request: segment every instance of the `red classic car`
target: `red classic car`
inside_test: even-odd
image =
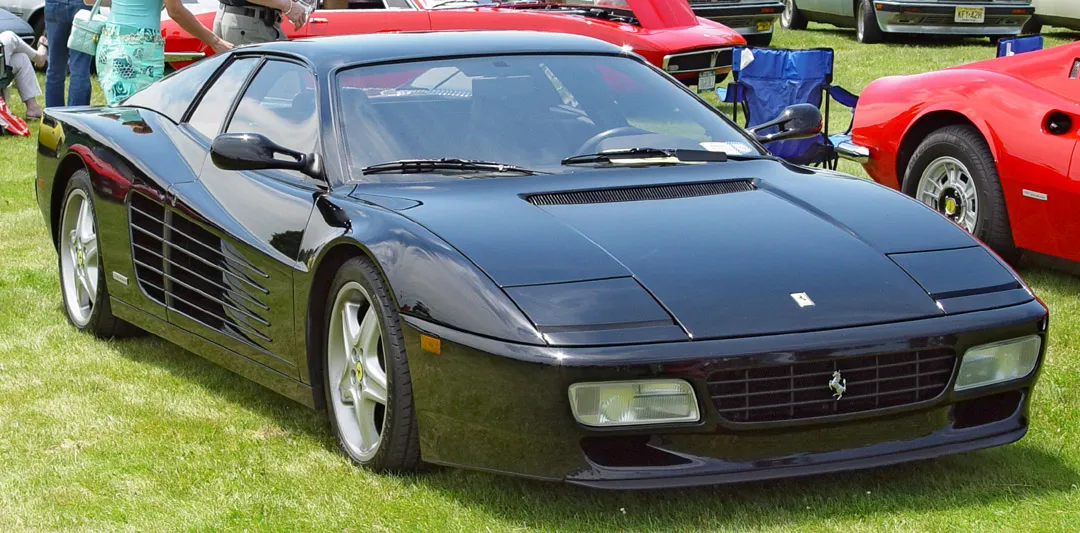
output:
[[[630,49],[689,85],[696,85],[700,91],[712,90],[716,74],[728,73],[731,63],[731,45],[745,44],[745,39],[736,32],[719,23],[697,17],[685,0],[570,0],[560,1],[514,0],[502,2],[487,0],[384,0],[368,0],[360,2],[350,1],[347,5],[355,9],[319,9],[313,12],[307,25],[295,32],[289,24],[283,25],[289,38],[391,32],[442,30],[530,30],[576,34],[596,38]],[[170,20],[162,24],[166,43],[166,60],[178,67],[214,52]],[[196,16],[206,27],[212,27],[214,12]]]
[[[871,83],[862,93],[856,109],[851,143],[841,143],[837,150],[845,157],[862,162],[872,179],[905,193],[940,211],[991,246],[1005,258],[1014,261],[1022,249],[1080,262],[1080,42],[918,75],[881,78]]]

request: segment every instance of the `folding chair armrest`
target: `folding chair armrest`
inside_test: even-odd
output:
[[[825,88],[829,96],[838,103],[853,110],[857,105],[860,96],[854,94],[839,86],[830,85]]]

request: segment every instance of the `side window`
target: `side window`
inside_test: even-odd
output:
[[[305,153],[315,151],[318,131],[318,119],[316,109],[316,87],[314,75],[305,67],[294,63],[282,61],[268,61],[257,73],[237,106],[227,130],[231,133],[258,133],[285,147]]]
[[[386,4],[389,9],[412,9],[412,7],[407,0],[386,0]]]
[[[123,104],[127,105],[152,109],[169,118],[174,122],[179,123],[198,91],[206,82],[221,64],[223,56],[217,56],[200,61],[181,69],[131,96]]]
[[[188,121],[191,127],[209,139],[213,139],[219,132],[232,104],[236,98],[240,88],[252,70],[259,63],[260,58],[250,57],[237,60],[230,64],[213,83],[200,100]]]

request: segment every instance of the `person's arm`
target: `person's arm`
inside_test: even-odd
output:
[[[183,29],[211,47],[215,52],[219,53],[233,48],[233,45],[217,36],[205,26],[198,21],[195,17],[183,4],[181,0],[164,0],[164,5],[169,17],[176,22]]]
[[[247,0],[251,3],[260,5],[274,9],[280,10],[284,16],[294,24],[294,29],[298,30],[305,24],[307,16],[307,12],[301,4],[295,0]]]

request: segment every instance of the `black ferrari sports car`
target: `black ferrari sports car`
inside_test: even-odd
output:
[[[866,180],[786,163],[768,154],[762,142],[815,134],[822,127],[818,110],[797,105],[754,132],[742,130],[686,88],[629,51],[584,37],[510,31],[368,35],[241,47],[183,68],[115,107],[49,108],[40,131],[35,193],[58,252],[63,305],[73,326],[106,338],[150,331],[306,405],[326,409],[332,430],[350,459],[379,471],[411,470],[424,463],[453,465],[598,487],[635,488],[707,484],[862,468],[1006,444],[1022,437],[1046,339],[1048,310],[1006,264],[957,225],[914,200]]]

